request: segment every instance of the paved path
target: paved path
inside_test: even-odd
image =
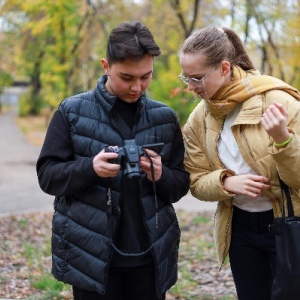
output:
[[[43,211],[52,209],[53,197],[50,196],[42,192],[38,184],[35,168],[36,161],[39,154],[40,148],[29,144],[15,123],[16,112],[12,110],[7,113],[0,115],[0,216],[25,212],[30,211]]]
[[[53,197],[42,192],[38,184],[35,168],[36,161],[40,151],[40,147],[30,145],[20,131],[15,122],[16,113],[14,110],[4,114],[0,114],[0,217],[5,215],[23,213],[33,211],[53,211]],[[198,211],[209,210],[215,210],[216,203],[209,203],[197,200],[189,194],[175,204],[175,209],[183,209],[191,211],[198,210]]]

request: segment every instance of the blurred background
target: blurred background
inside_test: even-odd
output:
[[[139,20],[149,27],[162,51],[162,55],[155,61],[155,73],[148,92],[151,97],[167,104],[174,108],[182,126],[199,100],[192,94],[187,92],[178,79],[181,70],[178,60],[177,53],[184,40],[194,29],[212,25],[230,27],[238,32],[257,68],[266,74],[275,76],[300,89],[300,0],[294,0],[130,0],[0,0],[0,111],[8,104],[18,104],[18,116],[35,115],[44,115],[47,122],[52,112],[65,97],[94,88],[98,78],[103,72],[99,59],[105,56],[106,41],[113,27],[124,20]]]
[[[52,197],[43,193],[39,188],[35,172],[35,162],[44,138],[45,132],[52,113],[64,98],[94,88],[98,78],[103,72],[100,60],[105,54],[107,39],[112,29],[122,21],[139,20],[149,27],[163,54],[155,60],[153,79],[148,90],[149,96],[171,106],[176,112],[182,126],[199,100],[182,85],[178,77],[181,70],[177,55],[180,46],[193,30],[211,25],[232,28],[239,34],[256,66],[262,73],[275,76],[300,89],[300,0],[87,0],[0,0],[0,181],[0,204],[2,212],[30,208],[41,210],[49,202],[48,213],[0,217],[0,296],[12,299],[72,299],[69,287],[53,279],[51,275],[51,257],[50,244]],[[191,202],[186,199],[176,204],[182,232],[180,247],[179,280],[167,296],[167,300],[206,300],[216,299],[221,300],[236,299],[235,290],[228,263],[219,272],[213,245],[213,213],[215,202],[208,212],[196,212],[201,201]],[[16,130],[14,120],[34,148],[23,142],[22,135]]]

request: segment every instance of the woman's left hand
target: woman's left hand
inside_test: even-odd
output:
[[[264,114],[261,120],[261,123],[264,128],[269,135],[273,138],[275,143],[279,144],[285,141],[289,138],[289,133],[287,127],[287,119],[288,115],[287,111],[283,106],[281,103],[275,102],[271,105],[270,105]]]
[[[147,174],[147,178],[152,181],[151,166],[151,165],[150,158],[153,164],[154,176],[154,181],[158,181],[161,177],[162,173],[162,166],[161,157],[154,151],[149,149],[145,149],[147,156],[141,156],[140,159],[140,164],[143,171]]]

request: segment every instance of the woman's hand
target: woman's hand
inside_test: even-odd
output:
[[[261,120],[261,123],[264,128],[269,135],[273,138],[275,143],[278,144],[285,142],[289,137],[289,133],[287,127],[287,119],[288,115],[287,110],[283,107],[282,103],[274,102],[274,104],[270,105],[264,114]]]
[[[162,173],[162,166],[161,157],[154,151],[149,149],[145,149],[147,156],[141,156],[140,159],[140,164],[143,171],[147,174],[147,178],[152,181],[151,166],[151,165],[150,158],[153,164],[154,176],[154,181],[158,181],[161,177]]]
[[[258,197],[263,189],[267,189],[270,188],[269,181],[269,179],[263,176],[251,174],[241,174],[243,175],[238,175],[226,177],[224,178],[223,183],[224,187],[226,190],[235,194],[240,194],[248,196],[254,198]]]

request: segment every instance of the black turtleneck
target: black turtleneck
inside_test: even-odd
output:
[[[120,117],[124,120],[126,124],[131,130],[132,131],[135,122],[135,118],[137,109],[139,102],[139,100],[133,103],[128,103],[118,98],[116,101],[114,108],[118,113]]]
[[[121,204],[121,211],[117,235],[115,243],[119,250],[125,253],[134,253],[134,254],[143,252],[149,248],[149,241],[142,215],[140,200],[140,189],[139,180],[123,178],[122,186],[123,184]],[[118,99],[114,105],[114,122],[122,136],[123,140],[132,138],[132,132],[135,122],[137,109],[139,101],[132,103],[128,103]],[[140,256],[122,256],[115,252],[110,265],[117,267],[126,267],[143,265],[152,261],[151,252]]]

